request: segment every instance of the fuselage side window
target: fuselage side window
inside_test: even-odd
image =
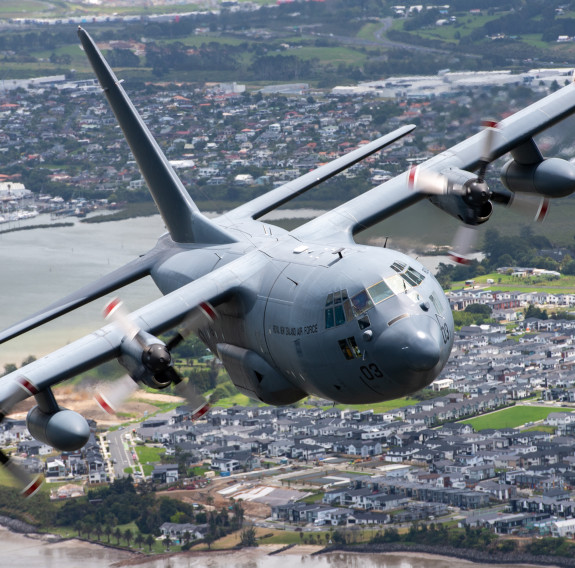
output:
[[[334,327],[334,313],[333,308],[326,308],[325,313],[325,325],[326,329],[328,329]]]
[[[344,324],[346,321],[344,310],[343,306],[340,304],[341,305],[336,305],[334,309],[335,321],[335,325],[338,326]]]

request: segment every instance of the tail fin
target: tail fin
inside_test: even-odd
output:
[[[219,244],[231,243],[236,240],[222,228],[203,216],[176,174],[122,87],[119,81],[88,33],[80,27],[78,31],[78,35],[93,69],[123,132],[160,213],[173,240],[181,243],[200,242]]]

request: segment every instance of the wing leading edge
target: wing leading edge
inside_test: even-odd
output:
[[[120,348],[125,338],[125,333],[114,325],[108,325],[73,342],[5,376],[0,379],[0,416],[8,414],[13,406],[22,400],[45,390],[60,382],[117,357],[121,354]],[[136,327],[152,335],[156,335],[178,326],[193,309],[206,302],[216,305],[221,301],[229,297],[257,272],[267,260],[259,253],[254,253],[230,263],[215,271],[149,304],[132,314],[131,319]]]

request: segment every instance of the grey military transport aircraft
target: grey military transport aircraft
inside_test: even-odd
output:
[[[453,320],[447,299],[433,275],[418,261],[395,250],[356,244],[354,235],[425,198],[464,223],[464,235],[455,252],[456,260],[464,260],[472,228],[490,219],[494,203],[512,204],[521,193],[536,196],[537,217],[548,208],[548,198],[568,196],[575,190],[575,166],[556,158],[543,159],[533,137],[575,112],[575,84],[571,84],[400,175],[289,232],[260,221],[260,217],[410,133],[415,126],[405,126],[211,220],[199,211],[88,33],[80,28],[78,36],[168,229],[151,251],[0,333],[0,344],[145,276],[150,276],[165,296],[128,315],[117,300],[104,310],[111,321],[100,329],[0,379],[0,421],[22,400],[33,396],[37,403],[26,419],[32,436],[60,450],[77,450],[86,443],[90,431],[83,416],[59,406],[51,387],[103,362],[118,358],[129,374],[96,397],[104,409],[114,410],[139,383],[159,389],[171,386],[187,398],[195,419],[208,411],[207,401],[175,371],[170,352],[186,333],[194,332],[220,359],[240,392],[271,405],[289,404],[310,395],[348,404],[377,402],[410,394],[430,384],[443,369],[453,345]],[[505,188],[490,189],[484,181],[488,163],[508,153],[512,154],[501,175]],[[0,461],[21,483],[26,496],[40,487],[2,451]],[[166,344],[156,336],[174,329],[178,333]]]

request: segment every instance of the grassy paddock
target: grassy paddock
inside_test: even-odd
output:
[[[545,419],[550,414],[556,412],[570,412],[570,409],[556,408],[551,408],[536,406],[515,406],[510,408],[472,419],[461,421],[465,424],[470,424],[477,431],[488,429],[515,428],[523,425],[527,423]]]

